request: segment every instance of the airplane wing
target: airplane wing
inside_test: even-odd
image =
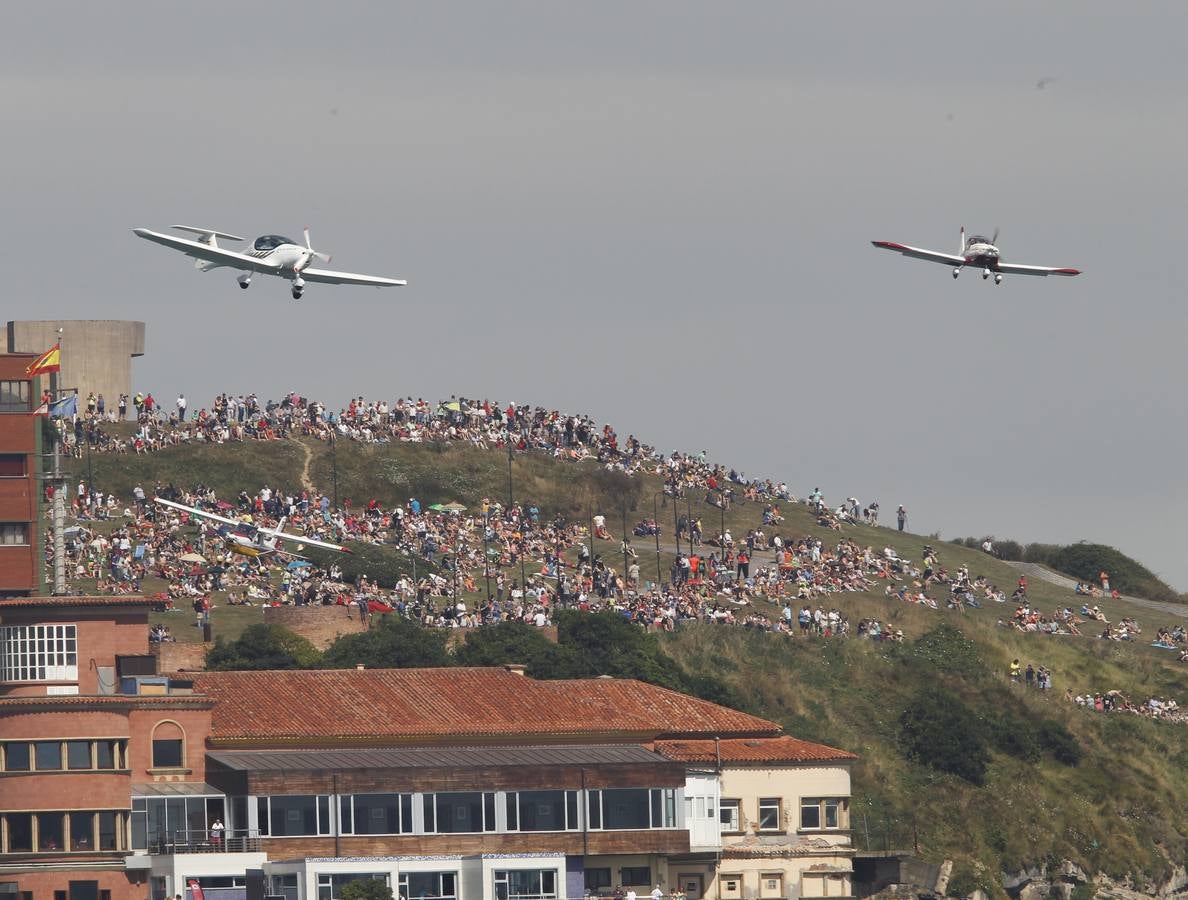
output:
[[[265,529],[260,530],[275,534],[281,539],[299,544],[309,545],[353,555],[353,551],[344,546],[323,541],[302,535],[285,532],[272,532]],[[297,556],[299,554],[292,553],[285,551],[288,555]]]
[[[136,228],[132,231],[139,237],[179,251],[193,258],[218,265],[249,271],[262,271],[275,270],[280,267],[265,263],[253,257],[204,242],[191,240],[142,228]]]
[[[1020,274],[1042,276],[1054,275],[1073,276],[1081,274],[1080,269],[1064,267],[1048,267],[1008,264],[1000,261],[994,271],[1006,274]]]
[[[873,246],[884,249],[888,249],[909,257],[945,264],[951,266],[964,266],[966,261],[963,256],[944,253],[942,252],[913,247],[894,242],[880,241],[872,241]]]
[[[153,497],[154,502],[162,505],[225,524],[236,527],[242,528],[250,524],[241,520],[231,519],[193,507],[188,506],[171,501],[158,497]]]
[[[381,287],[386,286],[407,286],[407,280],[380,277],[312,268],[301,269],[301,277],[308,281],[335,284],[346,284],[365,285]]]

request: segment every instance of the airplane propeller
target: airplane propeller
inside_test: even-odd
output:
[[[330,254],[315,250],[312,247],[310,239],[310,231],[307,225],[303,232],[306,246],[311,255],[327,263],[331,262],[331,256]]]
[[[993,235],[990,242],[993,245],[997,246],[999,233],[999,228],[996,226],[994,230]],[[307,238],[307,244],[308,242],[308,236]]]

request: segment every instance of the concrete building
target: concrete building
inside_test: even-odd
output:
[[[25,900],[165,900],[179,894],[195,900],[337,900],[344,885],[364,878],[382,881],[399,897],[421,900],[561,900],[612,896],[617,889],[698,900],[807,900],[851,896],[848,821],[850,753],[785,737],[776,723],[638,681],[607,678],[536,682],[517,668],[209,672],[188,676],[155,675],[147,638],[148,601],[140,598],[97,597],[0,600],[0,881]]]
[[[40,492],[38,477],[41,455],[41,429],[34,411],[40,403],[41,376],[30,378],[25,371],[39,354],[0,355],[0,598],[32,595],[40,584],[40,557],[38,551],[38,515]]]
[[[143,355],[145,342],[145,322],[110,320],[46,320],[42,321],[8,321],[7,326],[7,352],[41,354],[59,340],[58,329],[62,328],[61,343],[61,369],[57,385],[63,389],[77,388],[80,396],[80,412],[89,393],[103,394],[108,409],[114,409],[121,393],[132,396],[131,359]]]

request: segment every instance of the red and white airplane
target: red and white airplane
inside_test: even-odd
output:
[[[179,251],[195,259],[195,267],[204,272],[221,266],[242,271],[238,278],[239,287],[248,289],[253,274],[258,273],[282,277],[291,281],[291,291],[293,299],[301,299],[306,281],[322,283],[366,285],[379,287],[407,285],[407,281],[403,280],[313,268],[308,265],[315,257],[329,263],[330,256],[311,247],[308,228],[304,229],[305,246],[292,239],[279,235],[266,235],[256,238],[250,249],[242,253],[218,246],[217,240],[244,241],[240,237],[209,229],[175,225],[173,229],[197,235],[197,241],[143,228],[132,229],[137,236]]]
[[[1004,274],[1014,274],[1044,276],[1053,275],[1073,276],[1081,274],[1079,269],[1066,267],[1051,267],[1011,264],[1002,261],[996,242],[998,235],[997,229],[991,239],[977,234],[966,239],[964,226],[961,230],[961,250],[956,255],[884,241],[871,241],[875,247],[892,250],[906,256],[953,266],[952,275],[955,280],[963,267],[981,268],[983,281],[993,275],[996,284],[1000,284]]]

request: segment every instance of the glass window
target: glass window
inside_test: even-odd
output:
[[[777,798],[760,798],[759,803],[759,831],[778,831],[780,827],[781,811],[781,801]]]
[[[721,829],[724,832],[737,832],[741,831],[740,822],[740,801],[736,799],[723,799],[720,804],[719,811],[720,815]]]
[[[401,875],[399,881],[399,895],[407,900],[457,900],[457,876],[455,872],[410,872]]]
[[[267,831],[263,830],[265,819],[261,818],[261,833],[265,833],[273,837],[329,834],[329,797],[324,795],[295,795],[260,798],[267,808]]]
[[[33,842],[32,813],[9,813],[5,816],[7,827],[7,852],[33,852]]]
[[[70,836],[70,850],[81,851],[93,849],[94,814],[90,812],[71,812],[69,816]]]
[[[91,750],[91,741],[66,741],[67,757],[67,769],[92,769]]]
[[[494,873],[496,900],[555,900],[556,894],[557,875],[556,870],[532,870],[498,870]]]
[[[4,745],[6,771],[29,771],[31,764],[30,745],[25,742],[12,742]]]
[[[446,792],[426,795],[426,831],[431,832],[428,808],[432,802],[435,827],[431,830],[437,833],[476,833],[486,831],[494,831],[494,794],[490,792]]]
[[[28,525],[25,523],[0,523],[0,545],[19,546],[27,545],[30,543]]]
[[[65,814],[60,812],[37,813],[38,837],[38,851],[43,852],[61,852],[65,850]]]
[[[612,885],[611,876],[611,870],[608,866],[598,868],[586,868],[584,872],[584,886],[587,891],[597,891],[604,888],[608,888]]]
[[[96,744],[96,767],[99,769],[113,769],[117,768],[117,754],[122,755],[119,751],[121,750],[121,742],[115,741],[98,741]]]
[[[318,900],[336,900],[341,894],[341,889],[346,885],[356,881],[365,880],[378,880],[388,885],[388,875],[384,873],[332,873],[332,874],[318,874]]]
[[[15,477],[22,477],[26,475],[26,456],[23,454],[4,453],[0,455],[0,478]]]
[[[804,800],[801,805],[800,829],[805,830],[811,830],[820,829],[821,825],[821,813],[820,802],[816,800]]]
[[[651,884],[651,874],[650,867],[646,866],[640,867],[623,867],[620,871],[620,880],[623,885],[632,886],[637,886],[642,885],[646,886]]]
[[[152,768],[179,768],[183,766],[183,741],[179,739],[153,739],[152,744]]]
[[[31,390],[31,380],[0,380],[0,412],[28,412],[31,408],[30,402]]]
[[[119,850],[117,843],[117,813],[109,811],[98,812],[99,850]]]
[[[16,625],[0,627],[0,680],[11,682],[26,681],[77,680],[76,625]],[[0,525],[0,543],[7,542],[4,530],[8,525]]]
[[[57,741],[43,741],[34,743],[36,769],[40,771],[61,770],[62,764],[61,743]]]
[[[843,827],[843,814],[845,806],[845,801],[837,798],[828,798],[823,801],[824,817],[824,827],[830,829],[835,829]]]
[[[647,789],[606,789],[602,792],[602,828],[607,829],[646,829],[650,827],[651,815],[651,792]]]
[[[352,797],[343,797],[345,809],[342,819],[345,832],[357,834],[399,834],[412,832],[411,794],[362,794]]]
[[[562,831],[576,828],[576,791],[553,790],[551,791],[524,791],[508,795],[509,811],[508,830],[533,831]],[[569,818],[571,803],[573,818]]]

